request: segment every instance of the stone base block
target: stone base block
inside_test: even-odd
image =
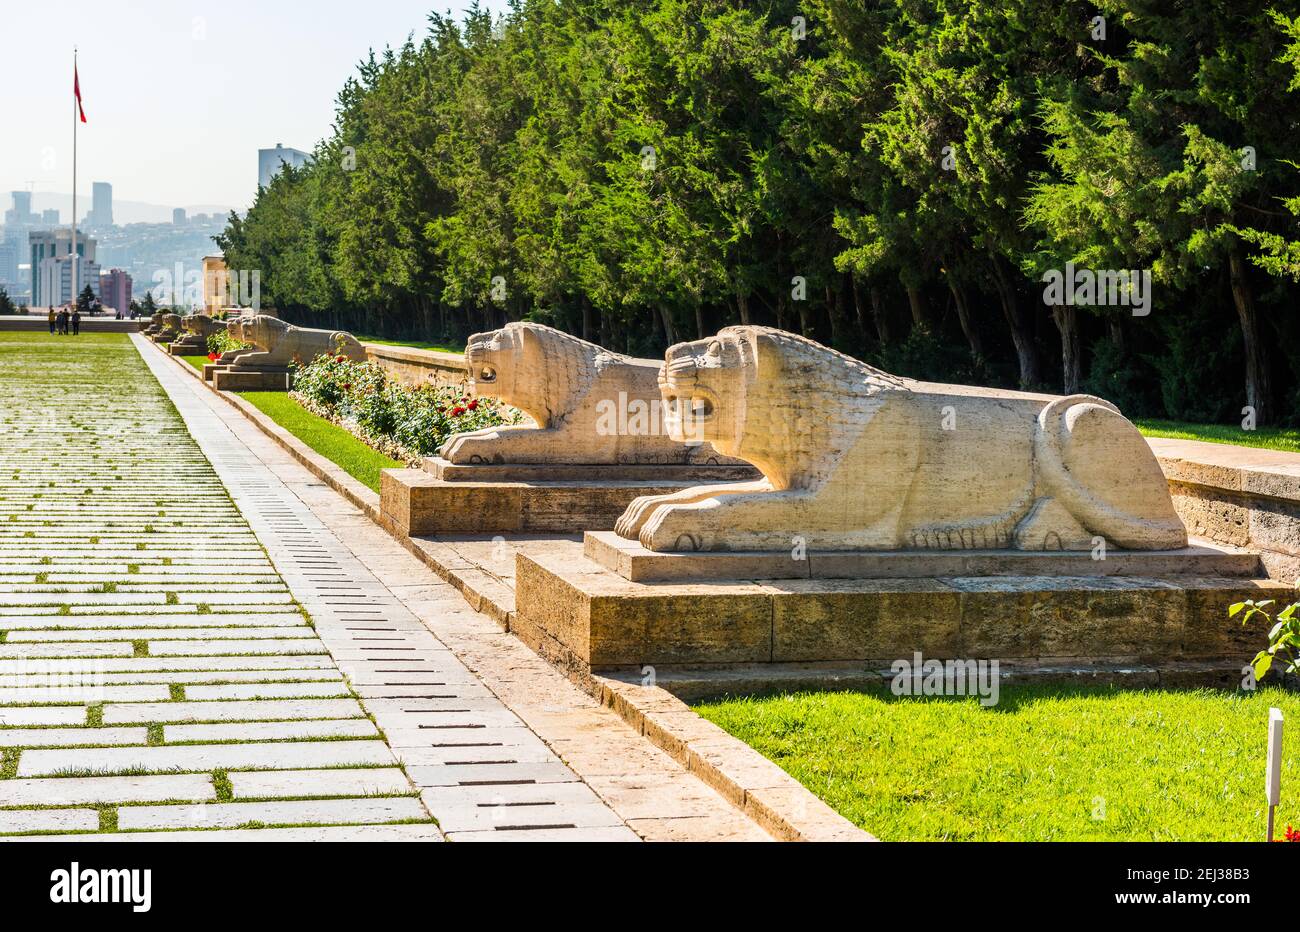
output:
[[[1049,576],[944,577],[635,583],[582,556],[520,554],[517,558],[516,610],[510,629],[549,660],[577,675],[651,665],[681,666],[848,662],[881,667],[918,652],[933,659],[988,659],[1025,664],[1094,663],[1142,663],[1154,669],[1193,661],[1212,662],[1238,672],[1267,639],[1263,623],[1246,628],[1226,614],[1229,604],[1246,599],[1289,599],[1290,586],[1269,580],[1225,577]]]
[[[181,341],[177,341],[167,345],[167,350],[169,354],[174,356],[195,355],[207,352],[206,343],[188,343]]]
[[[754,480],[762,475],[754,467],[747,465],[686,464],[682,465],[630,464],[597,465],[585,464],[454,464],[438,456],[423,459],[422,468],[435,478],[453,482],[528,483],[566,481],[588,483],[611,482],[651,482],[667,486]]]
[[[205,381],[212,381],[217,371],[230,368],[230,366],[219,363],[210,362],[203,365],[202,376]]]
[[[584,540],[584,556],[627,579],[636,582],[676,581],[687,582],[746,579],[856,579],[999,576],[1180,576],[1255,577],[1263,574],[1259,553],[1205,540],[1193,540],[1188,548],[1163,551],[1106,550],[1103,559],[1094,559],[1091,552],[995,550],[939,551],[821,551],[658,553],[609,531],[588,531]]]
[[[246,391],[287,391],[290,387],[290,375],[287,369],[270,370],[250,369],[241,369],[236,367],[215,370],[212,377],[213,385],[217,390]]]
[[[380,490],[382,519],[389,527],[409,537],[439,533],[541,533],[578,534],[589,528],[611,529],[633,498],[643,495],[667,494],[691,484],[649,481],[454,482],[438,479],[423,469],[383,469]]]

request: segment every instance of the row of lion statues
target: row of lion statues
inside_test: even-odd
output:
[[[635,498],[614,529],[652,551],[768,551],[788,549],[795,538],[810,550],[1087,550],[1102,542],[1123,549],[1169,550],[1187,546],[1187,537],[1153,453],[1133,424],[1110,402],[1088,395],[1059,396],[992,388],[922,382],[895,376],[798,335],[765,326],[730,326],[711,338],[672,345],[662,361],[627,357],[541,324],[518,322],[470,337],[465,354],[468,390],[521,409],[534,423],[481,429],[451,436],[439,454],[455,464],[752,464],[762,475],[750,481],[692,485],[675,492]],[[203,343],[220,326],[252,348],[229,354],[222,362],[249,369],[284,367],[326,354],[365,359],[364,347],[347,333],[296,327],[268,315],[249,315],[222,322],[204,315],[159,314],[146,330],[153,338]]]

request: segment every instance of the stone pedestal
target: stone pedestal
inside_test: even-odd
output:
[[[206,340],[201,337],[183,336],[167,345],[167,350],[170,355],[178,356],[206,354],[208,350]]]
[[[218,390],[245,391],[288,391],[291,379],[288,368],[242,368],[238,366],[215,369],[212,375],[213,386]],[[207,374],[205,365],[205,379]]]
[[[381,510],[384,523],[405,536],[466,532],[481,533],[539,532],[577,535],[590,528],[611,529],[633,498],[643,495],[667,494],[694,483],[688,479],[599,479],[601,466],[586,479],[510,481],[470,481],[462,471],[480,467],[454,467],[455,480],[439,478],[426,469],[385,469],[381,475]],[[529,476],[556,475],[552,467],[534,467]],[[488,467],[489,476],[503,467]]]
[[[701,564],[690,574],[675,565],[639,564],[642,554],[618,551],[605,535],[589,551],[631,573],[672,574],[673,581],[634,581],[590,558],[561,554],[518,554],[516,608],[510,629],[547,658],[576,674],[654,666],[727,668],[742,665],[856,663],[877,668],[918,652],[933,659],[994,659],[1010,663],[1143,663],[1156,668],[1196,661],[1239,671],[1265,641],[1266,631],[1226,617],[1227,606],[1242,599],[1290,598],[1290,586],[1249,576],[1249,558],[1206,550],[1156,557],[1147,568],[1167,570],[1178,560],[1189,573],[1074,575],[1066,554],[1035,554],[1043,563],[1000,567],[1011,575],[906,575],[928,569],[919,563],[890,565],[893,555],[872,554],[879,562],[877,578],[806,577],[785,579],[719,578],[742,570],[753,555],[672,554],[677,559],[736,560]],[[974,558],[968,554],[916,554],[936,560],[929,572],[950,570],[942,561]],[[1126,569],[1137,573],[1144,566],[1130,561]],[[1127,554],[1108,566],[1124,568]]]

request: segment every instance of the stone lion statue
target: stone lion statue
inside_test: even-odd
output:
[[[183,320],[183,325],[186,332],[200,338],[204,341],[221,327],[221,324],[210,316],[205,314],[194,314],[186,316]]]
[[[151,315],[149,323],[145,327],[143,331],[146,335],[151,335],[156,333],[162,329],[164,314],[163,312],[158,312]]]
[[[165,313],[161,315],[161,325],[157,332],[158,338],[158,342],[170,342],[176,338],[181,332],[183,327],[182,321],[183,319],[180,315],[172,313]]]
[[[1174,511],[1164,476],[1140,433],[1110,402],[1083,394],[1065,397],[965,386],[924,383],[895,377],[804,338],[763,326],[727,327],[717,337],[670,347],[659,379],[674,433],[701,432],[720,452],[750,461],[762,471],[762,480],[729,486],[705,486],[635,499],[617,523],[616,532],[654,551],[926,549],[1014,548],[1023,550],[1090,549],[1102,538],[1109,547],[1170,550],[1187,546],[1186,530]]]
[[[322,355],[342,356],[353,361],[365,361],[366,355],[363,345],[347,332],[297,327],[270,315],[257,314],[235,318],[226,322],[227,332],[240,341],[251,345],[254,349],[231,354],[240,368],[284,368],[293,363],[305,364]]]
[[[502,329],[470,336],[465,354],[469,377],[468,389],[477,395],[496,398],[525,412],[536,425],[498,426],[457,434],[444,443],[439,454],[451,463],[626,465],[630,464],[733,465],[737,462],[720,456],[707,444],[678,441],[661,429],[661,401],[658,386],[659,361],[626,357],[555,329],[531,322],[512,322]]]

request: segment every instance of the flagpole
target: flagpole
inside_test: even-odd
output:
[[[75,306],[77,300],[78,268],[76,217],[77,209],[77,128],[79,103],[74,92],[73,122],[74,126],[73,155],[72,163],[73,169],[71,242],[71,280],[72,304]],[[77,67],[77,49],[74,45],[74,88],[76,83]]]

